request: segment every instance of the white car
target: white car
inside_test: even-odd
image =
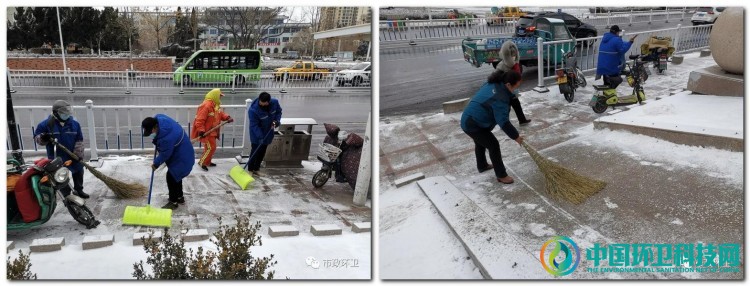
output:
[[[709,24],[713,24],[721,13],[724,11],[725,7],[698,7],[695,12],[691,19],[692,25]]]
[[[338,61],[337,57],[326,57],[321,61],[328,62],[336,62]]]
[[[354,86],[359,86],[371,83],[370,82],[371,76],[371,62],[361,62],[348,69],[340,71],[336,74],[336,79],[338,86],[343,86],[348,83]]]

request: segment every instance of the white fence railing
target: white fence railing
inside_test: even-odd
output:
[[[452,19],[414,20],[380,20],[379,25],[379,38],[381,42],[410,41],[431,39],[472,37],[495,36],[503,34],[513,34],[518,18],[487,17],[485,18]],[[667,7],[667,10],[657,10],[601,13],[597,14],[583,13],[579,15],[573,14],[583,22],[598,27],[608,28],[612,25],[629,25],[646,23],[650,24],[659,21],[667,22],[674,21],[683,21],[692,15],[686,7]]]
[[[583,72],[596,70],[600,43],[603,36],[586,38],[571,40],[543,42],[538,42],[538,55],[550,53],[551,57],[547,59],[542,59],[541,65],[538,69],[538,89],[544,89],[544,80],[553,78],[555,69],[562,68],[562,60],[557,57],[563,54],[555,52],[562,49],[568,51],[571,42],[575,42],[577,51],[576,54],[578,66]],[[675,28],[664,29],[649,31],[629,33],[623,36],[624,41],[634,35],[638,35],[630,49],[628,54],[640,54],[642,44],[652,36],[667,37],[671,37],[675,48],[675,53],[684,53],[706,48],[709,46],[710,33],[713,25],[693,26],[684,26],[679,25]]]
[[[196,105],[180,105],[170,106],[160,105],[157,99],[142,99],[144,105],[138,106],[95,106],[93,100],[87,100],[84,106],[73,106],[73,116],[81,125],[82,131],[87,141],[86,146],[92,160],[98,158],[98,150],[122,151],[135,150],[143,150],[152,148],[151,142],[146,138],[142,136],[141,122],[144,118],[158,114],[165,114],[181,124],[184,130],[190,134],[197,107]],[[39,123],[51,114],[51,106],[14,106],[20,147],[24,152],[35,151],[43,151],[45,147],[37,145],[34,139],[34,133]],[[221,135],[217,143],[218,148],[241,148],[249,146],[247,111],[252,101],[248,98],[245,105],[222,105],[223,110],[236,120],[232,123],[226,124],[222,129]],[[199,141],[194,144],[197,149],[202,147]],[[9,151],[9,142],[5,142]]]
[[[492,17],[494,18],[443,19],[423,20],[386,20],[380,21],[379,37],[381,42],[394,41],[410,41],[428,39],[453,38],[460,38],[470,36],[474,37],[513,33],[517,18]]]
[[[588,16],[581,16],[580,20],[588,24],[598,27],[603,27],[607,28],[613,25],[619,25],[619,26],[645,23],[650,24],[658,21],[667,23],[671,21],[675,22],[683,21],[691,16],[686,7],[667,7],[667,10],[653,10],[640,12],[636,11],[626,12],[612,12],[601,14],[591,14]]]
[[[237,90],[254,89],[272,90],[276,89],[283,93],[291,89],[326,89],[333,91],[340,89],[368,89],[370,85],[371,71],[353,72],[287,72],[279,73],[270,71],[252,74],[230,72],[205,72],[197,73],[149,72],[126,70],[121,72],[115,71],[68,71],[58,70],[9,70],[7,75],[9,79],[11,89],[24,88],[67,88],[69,92],[79,89],[96,88],[119,89],[128,94],[134,89],[155,88],[168,88],[179,89],[179,93],[183,93],[187,89],[195,89],[218,88],[226,89],[233,93]]]

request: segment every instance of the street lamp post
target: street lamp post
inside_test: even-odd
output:
[[[69,73],[67,68],[65,55],[66,53],[66,48],[64,44],[63,39],[61,27],[60,15],[59,11],[59,7],[56,7],[57,20],[60,43],[62,57],[63,63],[63,67],[65,75],[68,79],[69,91],[71,93],[73,92],[72,85],[72,80]],[[54,52],[54,47],[53,50]]]

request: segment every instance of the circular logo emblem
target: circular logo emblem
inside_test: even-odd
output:
[[[580,261],[580,251],[577,245],[570,238],[563,236],[556,236],[543,244],[540,253],[540,260],[545,270],[555,276],[563,276],[571,274],[577,267]]]

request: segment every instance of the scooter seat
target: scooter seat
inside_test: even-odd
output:
[[[593,85],[594,89],[597,90],[606,90],[611,89],[609,85]]]

